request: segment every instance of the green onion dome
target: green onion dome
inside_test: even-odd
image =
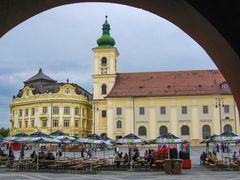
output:
[[[115,45],[115,41],[110,35],[110,25],[107,20],[107,15],[106,18],[105,23],[104,23],[102,28],[103,32],[102,36],[97,40],[97,43],[99,47],[113,47]]]

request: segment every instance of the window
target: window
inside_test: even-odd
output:
[[[168,128],[165,126],[161,126],[159,129],[159,133],[160,135],[164,135],[168,133]]]
[[[187,114],[187,106],[182,106],[182,114]]]
[[[75,108],[75,115],[79,115],[79,111],[80,113],[79,109],[80,108]]]
[[[230,112],[229,105],[224,105],[224,113],[229,113]]]
[[[65,92],[66,94],[70,94],[70,89],[68,88],[66,88]]]
[[[29,90],[26,91],[26,96],[29,96]]]
[[[189,135],[189,127],[185,125],[181,127],[181,135]]]
[[[107,64],[107,58],[106,57],[102,57],[101,61],[101,65],[104,66],[108,65]]]
[[[162,114],[162,115],[166,114],[166,107],[162,106],[161,108],[160,106],[160,114]]]
[[[31,115],[34,116],[35,114],[35,108],[32,108],[31,111]]]
[[[20,109],[19,112],[19,117],[22,117],[22,109]]]
[[[22,128],[22,121],[19,121],[19,128]]]
[[[228,124],[224,126],[224,132],[232,132],[232,126]]]
[[[79,120],[75,120],[75,127],[79,127]]]
[[[64,107],[64,114],[69,115],[70,113],[70,107]]]
[[[209,125],[204,125],[202,128],[202,138],[204,139],[211,136],[211,129]]]
[[[230,89],[227,83],[222,83],[221,86],[221,90],[225,92],[231,91],[230,90]]]
[[[58,127],[59,125],[59,121],[57,120],[53,120],[53,127]]]
[[[28,116],[28,109],[25,109],[25,116]]]
[[[122,115],[122,108],[121,107],[117,107],[116,110],[116,115]]]
[[[147,127],[141,126],[138,128],[138,135],[141,136],[146,136],[147,135],[146,128]]]
[[[47,120],[42,120],[42,127],[45,128],[47,127]]]
[[[64,127],[69,127],[70,125],[70,121],[68,120],[64,120]]]
[[[58,115],[59,113],[59,107],[55,106],[54,105],[52,113],[55,115]]]
[[[122,128],[122,123],[119,119],[119,122],[118,120],[116,124],[117,128]]]
[[[47,107],[43,107],[43,114],[47,114],[48,110],[48,108]]]
[[[85,109],[82,109],[82,115],[85,116]]]
[[[208,106],[204,105],[203,108],[203,114],[208,114]]]
[[[28,126],[28,121],[25,121],[25,128],[29,127]]]
[[[106,84],[103,84],[101,88],[102,92],[102,96],[103,95],[107,94],[107,88]]]
[[[140,115],[144,115],[145,114],[145,110],[144,107],[140,107],[139,109],[139,113]]]
[[[35,124],[34,120],[32,120],[31,123],[31,127],[34,128]]]
[[[103,110],[102,113],[102,117],[104,117],[104,119],[107,115],[106,110]]]

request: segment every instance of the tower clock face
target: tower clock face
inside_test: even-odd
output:
[[[101,74],[107,74],[107,68],[102,68],[101,70]]]

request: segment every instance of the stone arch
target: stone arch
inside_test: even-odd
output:
[[[188,135],[186,136],[190,135],[190,130],[188,126],[187,125],[183,125],[181,128],[181,135]]]
[[[211,136],[211,127],[208,125],[203,125],[202,130],[202,138],[204,139]]]
[[[108,94],[107,93],[107,85],[106,84],[102,84],[101,89],[101,91],[102,95]]]
[[[141,136],[146,136],[147,134],[147,130],[145,126],[140,126],[138,129],[138,135]]]
[[[163,135],[168,133],[168,128],[165,126],[161,126],[159,129],[159,135]]]
[[[230,124],[226,124],[224,127],[224,132],[229,131],[227,132],[232,132],[232,126]]]

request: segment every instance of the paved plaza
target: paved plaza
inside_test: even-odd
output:
[[[240,180],[240,171],[220,170],[213,169],[204,167],[199,165],[199,157],[202,151],[206,149],[203,147],[191,147],[191,157],[193,165],[192,169],[183,170],[181,175],[166,175],[164,171],[165,170],[151,171],[112,171],[104,170],[97,174],[82,174],[60,173],[45,173],[39,172],[41,173],[25,172],[8,172],[4,170],[0,170],[0,179],[8,180],[20,180],[25,179],[42,180],[55,179],[59,180],[63,179],[66,180],[70,179],[103,180],[124,180],[128,179],[135,180],[146,179],[144,180],[167,179],[171,180],[184,179],[190,179],[203,180],[201,179],[210,180],[218,180],[223,179]],[[106,156],[111,156],[114,151],[110,150],[105,153]],[[240,146],[232,146],[231,148],[232,152],[238,149]],[[140,151],[142,155],[147,148],[142,147]],[[126,152],[128,150],[125,148],[120,148],[120,151]],[[101,151],[96,155],[100,156],[103,155]],[[65,155],[69,156],[73,155],[72,153],[68,153]],[[218,157],[221,158],[221,153],[219,153]],[[79,155],[78,153],[75,153],[75,157]],[[228,156],[226,153],[224,156]],[[231,156],[231,152],[229,155]]]
[[[166,179],[173,180],[184,180],[188,179],[195,180],[219,180],[223,179],[236,180],[240,179],[240,171],[214,171],[205,167],[201,167],[200,165],[194,165],[193,169],[187,170],[183,170],[182,175],[165,175],[164,171],[144,172],[132,172],[122,171],[124,172],[118,171],[103,171],[99,174],[94,175],[88,174],[68,174],[56,173],[58,174],[52,173],[31,173],[19,172],[21,173],[15,172],[2,172],[0,175],[0,179],[7,180],[24,180],[22,179],[43,180],[53,179],[62,180],[60,179],[67,180],[73,180],[77,179],[90,180],[124,180],[128,179],[133,180],[138,180],[142,179],[149,180]]]

